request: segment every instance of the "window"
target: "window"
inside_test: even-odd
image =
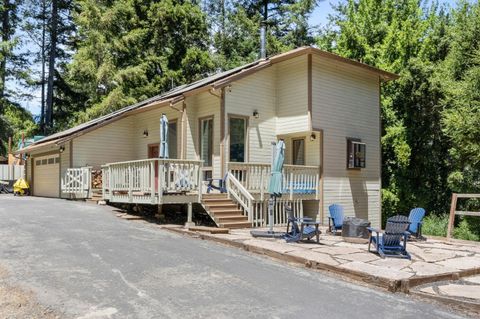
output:
[[[58,164],[60,160],[59,161],[59,157],[56,157],[55,159],[55,163]]]
[[[358,169],[366,167],[366,144],[361,142],[361,140],[357,139],[347,138],[347,168],[352,169]]]
[[[229,158],[231,162],[245,162],[246,155],[245,157],[246,150],[245,146],[246,142],[246,119],[233,117],[229,119],[229,137],[230,135],[229,142]]]
[[[293,139],[292,142],[292,152],[293,150],[292,157],[292,164],[295,165],[305,165],[305,141],[302,137],[302,139]]]
[[[51,157],[53,158],[49,158],[48,160],[48,164],[54,164],[55,160],[55,158]]]
[[[47,159],[42,159],[41,165],[47,165]]]
[[[177,158],[177,122],[169,122],[168,127],[168,145],[169,157],[175,159]]]
[[[200,159],[204,161],[204,166],[208,167],[212,167],[213,144],[213,118],[203,119],[200,122],[201,127],[200,128]]]

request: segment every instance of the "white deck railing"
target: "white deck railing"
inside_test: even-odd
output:
[[[61,181],[61,187],[62,193],[75,195],[76,198],[87,198],[90,196],[91,184],[91,167],[82,167],[80,168],[67,168]]]
[[[103,181],[102,186],[102,192],[105,198],[113,202],[154,204],[162,204],[164,194],[174,194],[197,193],[200,201],[201,197],[201,177],[202,161],[198,161],[171,159],[147,159],[141,160],[105,164],[102,168]]]
[[[319,190],[320,166],[284,165],[283,174],[283,194],[288,195],[291,201],[296,195],[309,195],[315,199],[319,199]],[[262,201],[268,193],[268,184],[272,165],[263,163],[240,163],[230,162],[228,165],[228,172],[232,174],[250,193],[260,193]]]
[[[253,204],[254,198],[245,188],[235,177],[230,171],[227,176],[227,188],[229,197],[235,200],[240,206],[242,210],[247,217],[249,222],[253,222]]]

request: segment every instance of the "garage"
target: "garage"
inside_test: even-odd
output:
[[[51,155],[38,157],[33,158],[34,167],[33,172],[33,193],[35,196],[52,197],[59,197],[59,154],[55,154]]]

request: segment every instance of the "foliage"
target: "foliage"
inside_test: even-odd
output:
[[[65,76],[71,87],[72,91],[81,98],[75,102],[75,110],[78,121],[84,121],[115,110],[126,105],[154,96],[175,86],[196,80],[208,74],[213,68],[213,63],[208,52],[208,37],[206,18],[196,2],[171,0],[163,1],[134,1],[130,0],[110,1],[78,0],[79,10],[75,16],[78,32],[77,50],[71,63],[67,66]]]
[[[425,235],[429,235],[442,237],[446,237],[447,233],[448,221],[449,217],[445,214],[441,215],[434,215],[432,214],[427,216],[423,219],[422,232]]]

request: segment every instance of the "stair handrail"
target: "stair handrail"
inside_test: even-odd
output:
[[[235,200],[243,209],[247,213],[248,221],[253,223],[253,204],[254,198],[248,191],[232,173],[228,171],[227,178],[227,191],[230,198],[232,195]]]

